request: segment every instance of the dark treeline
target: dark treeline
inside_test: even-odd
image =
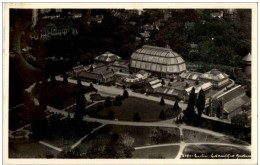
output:
[[[151,39],[149,43],[152,45],[164,46],[168,44],[173,50],[179,53],[183,56],[186,61],[202,61],[225,65],[236,66],[241,63],[241,59],[251,51],[251,10],[237,10],[236,18],[235,20],[231,20],[224,16],[223,18],[214,18],[210,16],[210,12],[220,12],[220,10],[204,10],[200,11],[194,10],[186,10],[183,12],[172,12],[172,16],[164,27],[158,31],[154,31],[154,34]],[[197,50],[199,51],[190,53],[191,48],[190,45],[191,43],[198,44]]]
[[[154,45],[164,47],[168,45],[175,51],[183,56],[186,61],[202,61],[231,66],[236,66],[241,63],[242,58],[251,51],[251,10],[237,10],[235,20],[230,20],[225,17],[221,18],[214,18],[210,16],[210,12],[219,12],[222,10],[184,10],[181,12],[176,10],[172,10],[170,18],[166,21],[163,19],[168,10],[146,10],[139,16],[137,12],[133,12],[126,10],[104,10],[81,10],[83,17],[77,20],[70,19],[66,19],[66,24],[78,29],[78,35],[74,36],[70,33],[63,37],[52,37],[47,41],[32,42],[32,48],[38,48],[34,51],[39,57],[47,56],[66,57],[70,59],[69,66],[80,62],[84,64],[91,63],[94,57],[104,52],[109,51],[118,55],[125,59],[129,59],[133,52],[144,44]],[[140,32],[144,31],[142,25],[151,24],[159,20],[162,25],[159,29],[154,26],[154,29],[149,31],[151,35],[148,43],[142,41],[136,41],[136,37],[140,37]],[[191,52],[190,43],[198,44],[197,51]],[[90,21],[92,17],[96,18],[101,17],[103,18],[101,23]],[[129,23],[134,21],[134,25]]]

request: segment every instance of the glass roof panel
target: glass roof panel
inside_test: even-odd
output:
[[[156,71],[156,64],[151,64],[151,69],[152,71]]]

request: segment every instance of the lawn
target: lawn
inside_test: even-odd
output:
[[[212,135],[205,133],[200,132],[191,130],[183,129],[183,133],[184,141],[188,143],[204,142],[221,143],[233,144],[244,145],[250,145],[247,142],[236,139],[232,137],[226,136],[222,136],[220,137]]]
[[[135,150],[133,154],[133,158],[140,159],[170,159],[174,159],[177,155],[179,151],[179,145],[175,145],[177,146],[170,146],[158,147],[143,149]]]
[[[46,158],[46,155],[52,155],[55,157],[57,156],[58,152],[52,149],[38,143],[31,140],[25,139],[21,139],[23,140],[10,140],[9,145],[9,158]]]
[[[100,129],[84,140],[78,147],[81,153],[83,153],[92,148],[96,148],[106,144],[107,143],[107,139],[111,139],[111,135],[116,134],[120,136],[125,135],[130,139],[133,139],[133,143],[132,146],[135,147],[146,146],[158,144],[173,143],[179,143],[180,141],[180,134],[179,129],[175,128],[165,127],[154,127],[136,126],[132,126],[112,125],[106,125],[106,126]]]
[[[49,135],[48,137],[43,140],[43,141],[53,145],[60,148],[67,149],[68,149],[75,143],[84,136],[92,131],[92,130],[100,125],[99,123],[92,123],[82,122],[78,124],[73,124],[75,123],[71,122],[71,119],[65,119],[59,122],[62,122],[60,123],[48,133]]]
[[[95,111],[95,116],[93,117],[104,118],[108,118],[109,111],[113,111],[114,115],[115,118],[119,120],[129,121],[133,121],[133,118],[135,113],[139,113],[141,121],[151,122],[160,120],[159,116],[162,110],[166,111],[168,109],[174,107],[170,105],[160,105],[159,102],[152,101],[144,99],[134,97],[130,97],[123,100],[122,101],[122,105],[118,106],[114,106],[106,107],[105,108],[104,103],[99,103],[92,107],[87,110],[88,112]],[[104,108],[101,109],[100,106]]]
[[[250,159],[252,153],[244,148],[240,147],[222,146],[218,146],[217,144],[215,145],[191,145],[186,147],[183,152],[183,156],[187,156],[185,157],[181,157],[184,159],[196,159],[195,155],[201,157],[196,157],[199,159],[236,159],[240,158],[245,159],[246,157],[243,157],[243,155],[247,156],[247,160],[248,159]],[[204,155],[203,156],[203,157],[200,156]]]

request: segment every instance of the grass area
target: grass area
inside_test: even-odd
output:
[[[24,108],[24,106],[21,106],[13,110],[9,111],[9,129],[11,130],[15,130],[27,124],[29,122],[26,119],[26,112]]]
[[[132,97],[130,97],[123,100],[122,101],[122,105],[118,106],[113,106],[105,107],[103,102],[95,105],[86,111],[95,111],[95,117],[104,118],[108,118],[109,111],[113,111],[114,115],[115,118],[119,120],[129,121],[133,121],[133,118],[135,113],[139,113],[141,121],[151,122],[160,120],[159,116],[162,110],[166,111],[168,109],[173,107],[170,105],[160,105],[159,102],[152,101],[144,99]],[[101,111],[98,106],[101,106],[100,105],[104,107]]]
[[[47,155],[53,155],[53,157],[57,157],[55,156],[59,153],[58,152],[52,149],[31,140],[26,139],[22,139],[20,140],[10,140],[9,145],[9,158],[46,158]]]
[[[99,147],[103,145],[106,143],[106,139],[110,139],[112,134],[116,134],[120,136],[123,135],[128,135],[126,136],[130,138],[128,139],[133,139],[133,143],[132,146],[135,147],[153,145],[157,144],[172,143],[179,143],[180,141],[180,134],[179,129],[175,128],[160,127],[156,127],[134,126],[112,125],[106,125],[106,126],[97,131],[83,141],[78,147],[81,152],[85,152],[90,149],[94,147]]]
[[[68,119],[65,119],[59,122],[62,122],[58,124],[55,124],[55,128],[53,128],[48,134],[50,135],[42,141],[44,141],[60,148],[67,149],[81,138],[92,131],[92,130],[100,125],[99,123],[92,123],[82,122],[78,124],[73,123],[72,120]]]
[[[196,122],[190,123],[186,123],[193,126],[202,128],[228,135],[240,140],[250,144],[251,142],[251,128],[243,127],[238,127],[232,124],[227,123],[210,119],[206,118],[201,118],[198,120],[199,119],[193,120]]]
[[[201,157],[196,157],[199,159],[239,159],[237,158],[244,159],[250,159],[251,155],[251,152],[241,147],[222,146],[218,146],[217,144],[215,145],[191,145],[186,147],[183,152],[183,156],[187,156],[185,157],[181,157],[184,159],[196,159],[195,155]],[[247,157],[243,157],[244,153]],[[204,155],[203,156],[203,157],[200,156]]]
[[[183,132],[184,142],[190,143],[201,142],[205,142],[220,143],[235,144],[244,145],[248,145],[248,143],[231,137],[226,136],[222,137],[224,136],[219,137],[205,133],[195,131],[191,130],[183,129]]]
[[[142,159],[162,159],[166,158],[167,159],[174,159],[177,155],[180,147],[177,145],[175,146],[167,146],[161,147],[149,148],[145,149],[135,150],[133,154],[133,158]]]

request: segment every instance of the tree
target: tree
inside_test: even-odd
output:
[[[160,113],[159,117],[161,120],[165,120],[166,119],[165,112],[162,110]]]
[[[234,126],[239,127],[244,127],[248,125],[249,125],[249,121],[247,115],[245,114],[239,114],[235,116],[234,115],[231,119],[231,122]]]
[[[163,97],[161,97],[160,104],[161,105],[165,105],[165,102]]]
[[[195,88],[193,87],[190,93],[189,97],[189,101],[187,107],[185,111],[185,115],[188,121],[188,122],[192,121],[195,113],[194,108],[196,100],[195,93]]]
[[[178,106],[178,101],[175,101],[175,103],[173,107],[173,111],[176,111],[180,109],[179,104]]]
[[[189,85],[186,81],[185,87],[188,88],[189,86]]]
[[[81,79],[78,78],[77,81],[77,86],[82,86]]]
[[[221,100],[217,106],[216,111],[216,116],[219,118],[223,117],[222,116],[222,107],[221,103],[222,105]]]
[[[193,87],[190,93],[189,97],[189,101],[188,105],[189,105],[194,108],[196,101],[196,99],[195,88]]]
[[[199,118],[202,114],[205,108],[205,95],[203,89],[201,89],[199,93],[198,98],[196,104],[196,105],[198,112],[198,113]]]
[[[125,89],[123,93],[123,97],[126,98],[128,98],[129,95],[127,90]]]
[[[67,76],[65,75],[64,74],[63,83],[65,84],[69,83],[68,82]]]
[[[89,92],[90,91],[96,90],[95,89],[93,85],[93,83],[90,83],[89,87],[88,88]]]
[[[133,116],[133,121],[140,121],[141,119],[139,113],[135,113],[134,118]]]
[[[109,111],[108,115],[108,119],[110,119],[114,120],[115,119],[114,114],[114,112],[113,111]]]
[[[112,102],[110,97],[109,96],[107,97],[106,98],[104,105],[107,106],[107,107],[112,105]]]
[[[165,82],[162,78],[161,84],[164,85],[165,85]]]
[[[94,69],[92,65],[90,66],[90,70],[92,73]]]
[[[199,85],[199,80],[196,80],[195,83],[195,85]]]
[[[122,105],[121,96],[119,95],[115,97],[114,104],[115,106],[119,106]]]
[[[51,83],[56,84],[57,80],[56,82],[56,78],[55,75],[52,75],[51,78]]]
[[[179,122],[179,117],[177,116],[176,121],[177,125]]]
[[[74,119],[77,121],[82,121],[82,119],[84,115],[85,105],[86,105],[85,101],[85,97],[82,91],[80,91],[77,96],[76,101],[76,109]]]

